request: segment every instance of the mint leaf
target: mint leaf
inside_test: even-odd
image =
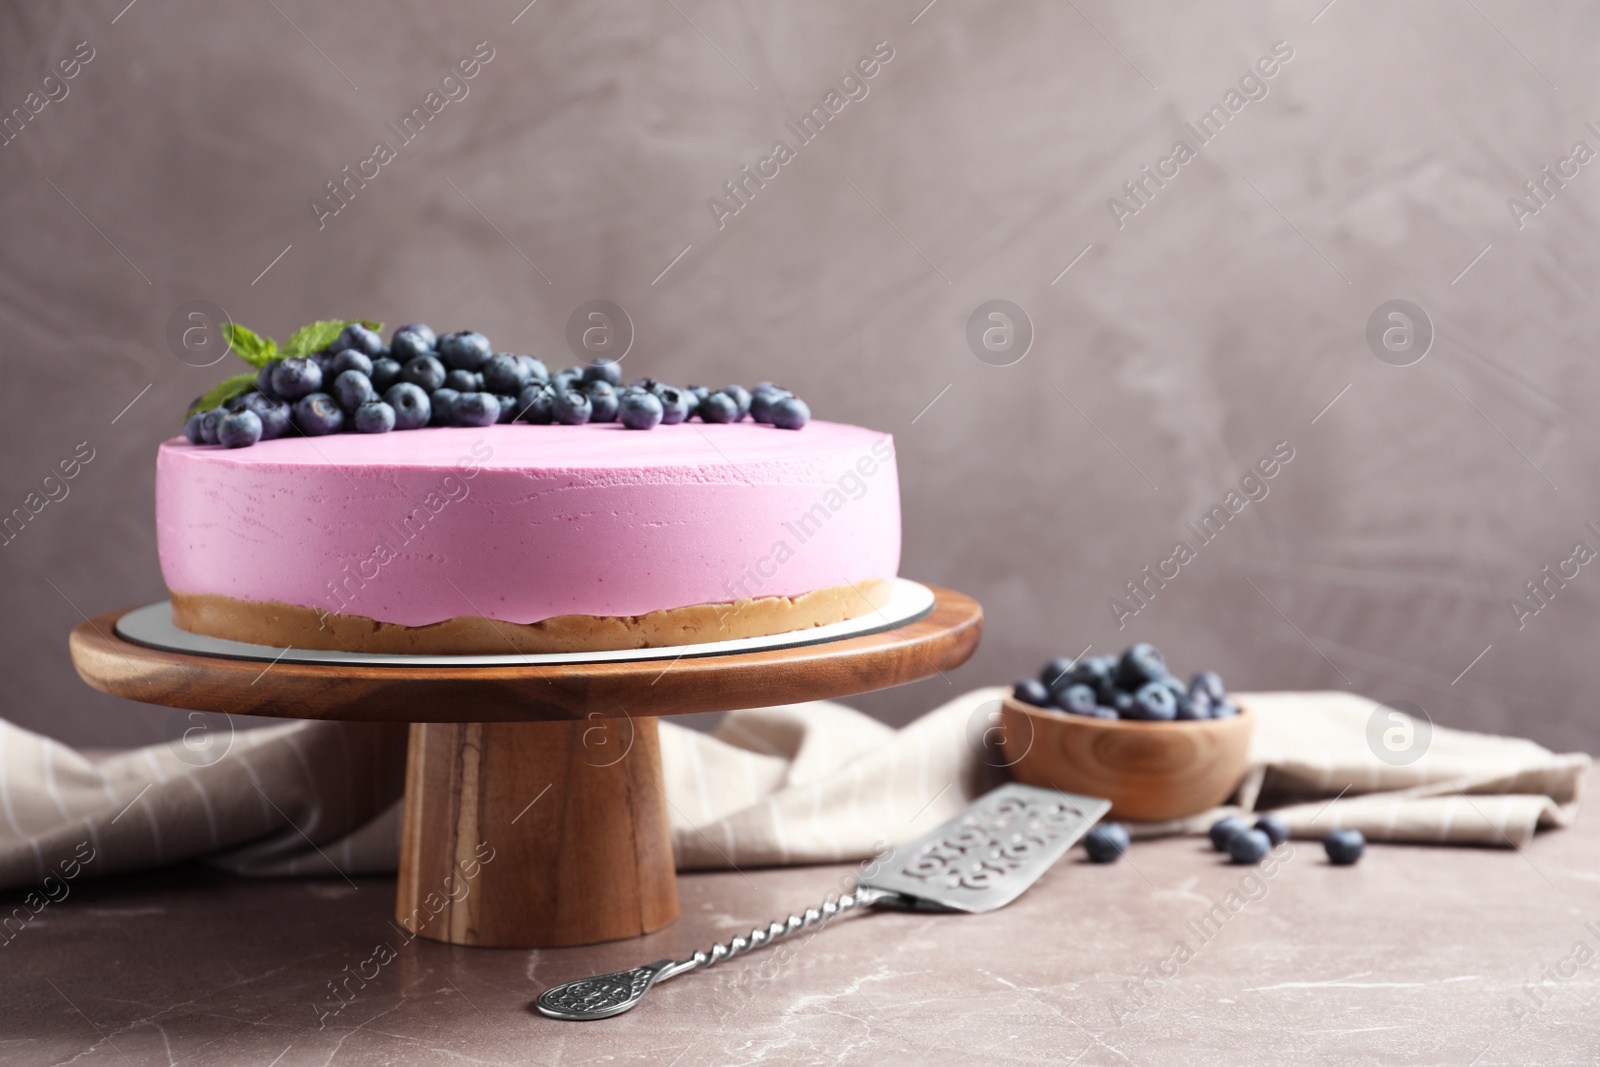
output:
[[[325,349],[334,342],[347,323],[345,320],[320,320],[301,327],[289,336],[282,350],[284,358],[300,358]]]
[[[377,321],[362,319],[357,321],[366,328],[380,334],[382,333],[384,327],[384,323]]]
[[[228,401],[255,389],[257,374],[247,373],[227,378],[192,404],[185,415],[185,420],[197,412],[204,412],[223,405]]]
[[[259,368],[277,357],[277,344],[269,338],[266,338],[245,327],[232,323],[224,323],[221,328],[223,335],[233,352],[250,365]]]

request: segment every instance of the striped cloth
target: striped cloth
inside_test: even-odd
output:
[[[221,758],[204,765],[184,743],[150,746],[97,760],[0,720],[0,888],[43,885],[197,858],[251,876],[392,873],[397,862],[406,726],[305,721],[237,732]],[[855,860],[931,828],[1004,779],[1003,759],[985,747],[995,703],[1006,691],[990,688],[964,694],[898,731],[839,704],[823,702],[730,713],[709,736],[663,721],[660,728],[670,818],[679,868],[700,869]],[[1233,806],[1179,822],[1134,826],[1136,836],[1201,831],[1224,812],[1272,805],[1298,836],[1319,836],[1334,827],[1360,828],[1371,840],[1517,846],[1539,829],[1568,825],[1576,813],[1579,781],[1591,761],[1582,754],[1557,755],[1529,741],[1434,728],[1425,755],[1408,765],[1381,761],[1368,743],[1369,724],[1384,708],[1343,692],[1241,694],[1259,716],[1248,773]]]

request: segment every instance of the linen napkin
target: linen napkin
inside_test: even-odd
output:
[[[393,872],[397,862],[407,729],[404,725],[307,722],[238,730],[223,758],[200,766],[182,745],[155,745],[94,760],[66,746],[0,720],[0,889],[152,867],[197,858],[248,875],[355,875]],[[680,870],[857,860],[930,829],[1006,778],[1005,759],[993,746],[993,713],[1006,689],[984,688],[956,697],[898,731],[838,703],[817,702],[729,713],[711,735],[661,721],[660,734],[673,839]],[[1259,714],[1248,771],[1232,806],[1177,822],[1132,826],[1135,836],[1201,832],[1223,813],[1272,805],[1298,836],[1318,836],[1335,827],[1359,828],[1372,840],[1518,847],[1540,829],[1568,825],[1576,815],[1580,780],[1591,761],[1583,754],[1557,755],[1530,741],[1435,727],[1421,757],[1401,765],[1379,758],[1369,740],[1369,725],[1381,706],[1357,695],[1321,692],[1239,694]]]

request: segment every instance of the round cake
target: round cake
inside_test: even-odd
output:
[[[237,450],[170,439],[159,447],[156,518],[160,559],[177,626],[192,632],[278,647],[396,653],[489,654],[584,651],[668,646],[787,632],[857,617],[883,605],[898,569],[901,536],[898,485],[892,436],[858,427],[812,420],[799,434],[751,422],[704,426],[685,422],[638,434],[617,424],[435,427],[421,432],[282,437]]]

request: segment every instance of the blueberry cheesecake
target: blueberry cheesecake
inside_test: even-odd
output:
[[[241,327],[227,327],[231,347],[254,366],[197,401],[186,417],[183,436],[162,443],[156,460],[159,557],[178,626],[189,631],[273,646],[398,653],[483,654],[640,648],[759,636],[823,625],[867,614],[886,602],[900,556],[900,509],[893,437],[862,427],[812,420],[806,402],[774,383],[711,389],[642,379],[626,386],[615,362],[553,371],[533,356],[493,351],[486,336],[470,331],[440,335],[421,323],[401,326],[384,341],[378,323],[332,321],[303,328],[282,347]]]

